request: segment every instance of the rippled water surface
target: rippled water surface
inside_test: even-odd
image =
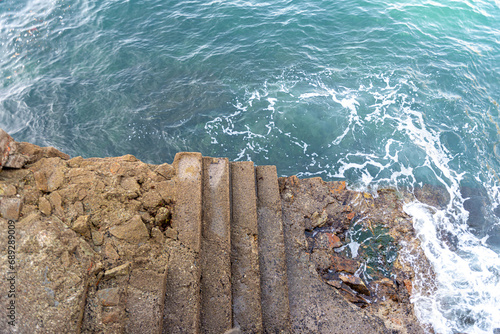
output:
[[[0,126],[18,140],[54,146],[73,156],[114,156],[130,153],[149,163],[171,162],[177,151],[201,151],[204,155],[225,156],[233,160],[252,160],[259,164],[276,164],[281,175],[320,176],[328,180],[347,179],[353,188],[373,190],[385,185],[413,189],[428,183],[447,192],[450,200],[437,209],[415,202],[405,208],[413,216],[423,246],[437,274],[437,292],[430,296],[417,293],[413,297],[419,317],[440,333],[490,333],[500,326],[500,191],[500,116],[500,4],[499,0],[387,1],[379,0],[357,1],[265,1],[65,0],[0,0]]]

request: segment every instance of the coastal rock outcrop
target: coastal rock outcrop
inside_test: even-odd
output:
[[[403,203],[413,199],[411,195],[399,193],[392,189],[381,189],[374,195],[347,189],[345,181],[326,182],[319,178],[314,178],[301,180],[294,176],[280,179],[280,192],[282,198],[285,230],[296,239],[289,242],[288,252],[294,252],[296,258],[306,266],[309,260],[311,270],[331,289],[340,294],[349,302],[384,320],[386,327],[401,333],[424,333],[414,313],[410,299],[412,292],[412,281],[416,275],[406,257],[410,252],[414,263],[432,270],[421,249],[413,228],[411,218],[403,210]],[[303,302],[297,298],[297,303]]]
[[[402,204],[412,197],[389,189],[370,194],[349,190],[344,182],[325,182],[318,178],[300,180],[295,177],[277,178],[275,168],[254,168],[253,163],[230,163],[225,159],[202,158],[199,153],[186,153],[173,164],[152,165],[143,163],[131,155],[112,158],[71,158],[53,148],[43,148],[27,143],[17,143],[1,129],[0,134],[0,269],[10,280],[0,282],[0,307],[5,310],[9,308],[18,332],[40,333],[51,332],[92,333],[181,333],[191,327],[205,333],[218,326],[225,331],[238,324],[246,333],[245,307],[255,307],[259,324],[247,323],[259,332],[270,326],[282,326],[274,318],[283,317],[285,333],[342,333],[353,330],[375,333],[423,333],[410,302],[415,274],[404,254],[428,267],[413,229],[411,219],[402,209]],[[221,318],[228,322],[227,326],[207,318],[215,299],[226,304]],[[244,221],[257,220],[253,229],[227,232],[238,227],[234,220]],[[258,292],[249,290],[240,296],[237,288],[249,282],[249,273],[255,276],[253,282]],[[278,301],[286,314],[260,313],[260,301],[270,311]],[[7,322],[0,322],[0,332],[10,333],[13,327]],[[245,183],[244,192],[233,182],[240,177]],[[231,323],[231,312],[240,312],[238,323]],[[188,317],[182,319],[184,301],[189,304]],[[244,305],[244,298],[255,298],[254,302]],[[238,245],[230,244],[232,237],[238,238]],[[237,196],[239,205],[230,209]],[[242,207],[255,212],[242,212]],[[262,226],[272,221],[273,227]],[[252,261],[242,256],[248,253]]]

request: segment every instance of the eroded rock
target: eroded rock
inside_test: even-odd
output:
[[[136,244],[147,241],[149,234],[147,229],[142,220],[140,215],[135,215],[131,220],[121,225],[110,227],[110,233],[116,237],[125,241]]]
[[[0,198],[0,217],[7,219],[14,220],[18,220],[20,215],[22,204],[22,200],[19,198]]]
[[[298,263],[308,258],[317,276],[328,288],[336,291],[347,301],[365,310],[369,313],[383,320],[387,328],[402,333],[424,333],[414,314],[412,305],[409,298],[411,293],[411,279],[414,275],[412,267],[403,258],[401,254],[409,254],[414,259],[421,259],[424,267],[430,268],[418,243],[410,218],[403,210],[403,205],[412,195],[401,194],[391,189],[380,189],[375,196],[368,193],[358,192],[347,189],[345,182],[325,182],[317,178],[300,180],[294,176],[279,179],[286,230],[296,238],[302,233],[306,242],[294,241],[288,249],[299,253],[294,255]],[[298,300],[292,298],[291,303],[307,303],[303,298]],[[298,231],[299,226],[303,226],[302,231]],[[322,296],[327,292],[321,289]],[[301,252],[308,254],[305,258]],[[405,245],[411,245],[411,250]],[[300,327],[304,324],[294,324]]]
[[[98,271],[101,265],[99,255],[76,233],[69,229],[59,221],[43,217],[38,213],[34,213],[15,222],[15,232],[18,237],[16,247],[15,287],[16,291],[16,327],[20,333],[41,333],[43,327],[43,332],[58,333],[75,333],[79,331],[82,323],[83,309],[87,299],[87,292],[90,285],[95,284]],[[2,249],[0,253],[0,269],[4,274],[12,271],[8,267],[6,243],[0,243]],[[7,240],[7,220],[0,219],[0,240]],[[11,327],[3,320],[0,324],[0,333],[10,333]],[[0,303],[2,308],[6,309],[7,298],[1,298]],[[0,286],[1,291],[8,291],[5,286],[6,281],[2,279]]]

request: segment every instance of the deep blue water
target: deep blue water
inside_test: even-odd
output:
[[[0,4],[0,126],[17,140],[53,146],[73,156],[116,156],[130,153],[149,163],[171,162],[177,151],[199,151],[206,155],[228,157],[232,160],[252,160],[259,164],[276,164],[281,175],[320,176],[327,180],[346,179],[353,188],[374,190],[382,186],[412,188],[426,183],[443,187],[451,197],[446,207],[436,210],[415,202],[405,208],[412,214],[424,248],[437,274],[438,291],[430,296],[417,293],[413,298],[421,321],[432,324],[437,333],[490,333],[500,325],[500,223],[498,218],[500,198],[500,1],[384,1],[380,0],[354,1],[266,1],[64,0],[4,0]],[[451,248],[441,237],[443,229],[458,242]]]

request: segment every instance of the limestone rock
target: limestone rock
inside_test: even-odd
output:
[[[22,200],[19,198],[0,198],[0,217],[11,220],[18,220],[19,218],[22,206]]]
[[[6,133],[3,129],[0,129],[0,168],[2,168],[8,160],[11,149],[12,142],[14,142],[13,138]]]
[[[89,216],[79,216],[75,222],[73,224],[72,229],[76,232],[84,236],[89,238],[91,236],[89,224]]]
[[[28,164],[32,164],[42,158],[56,157],[62,159],[69,159],[69,156],[51,147],[42,148],[38,146],[28,143],[17,142],[2,129],[0,129],[0,171],[3,167],[14,168],[21,168]]]
[[[37,212],[19,220],[15,225],[17,235],[23,235],[17,240],[16,249],[17,266],[16,275],[16,314],[16,327],[19,333],[79,333],[83,311],[87,296],[87,288],[96,282],[96,268],[98,268],[99,256],[83,241],[81,237],[56,220],[43,217]],[[6,274],[11,271],[8,267],[7,252],[0,252],[0,271]],[[0,218],[0,240],[7,240],[7,221]],[[11,329],[6,321],[0,321],[0,333],[10,333]],[[0,283],[0,290],[7,291],[3,279]],[[7,307],[4,303],[7,299],[3,298],[0,302],[1,308]]]
[[[165,232],[164,231],[166,237],[172,239],[176,240],[178,236],[178,233],[176,229],[170,227],[166,229]]]
[[[92,238],[94,245],[99,246],[101,246],[104,242],[104,235],[99,231],[94,231],[94,229],[91,233]]]
[[[115,260],[119,259],[119,256],[115,249],[111,243],[106,243],[105,247],[104,248],[104,254],[105,258],[112,259],[110,260]]]
[[[40,211],[41,212],[46,216],[50,216],[52,212],[52,207],[49,201],[44,197],[40,197],[38,206]]]
[[[122,276],[129,275],[130,269],[130,263],[128,262],[124,264],[113,268],[109,270],[105,271],[104,276],[106,278],[112,278],[118,276]]]
[[[174,180],[169,180],[167,181],[161,181],[156,184],[155,188],[158,193],[165,202],[165,203],[169,203],[173,201],[174,200],[175,192],[175,185]]]
[[[312,227],[314,228],[321,227],[325,225],[328,218],[328,216],[327,212],[323,210],[321,213],[315,212],[313,214],[311,218]]]
[[[138,193],[140,190],[140,186],[136,180],[134,179],[136,178],[129,177],[125,177],[121,182],[121,187],[126,190],[131,192]]]
[[[160,244],[163,244],[165,240],[165,235],[161,232],[159,228],[155,227],[153,227],[151,231],[151,236],[155,241],[156,242]]]
[[[62,198],[60,194],[56,191],[57,192],[54,192],[49,195],[49,200],[54,210],[56,215],[58,215],[61,219],[64,215],[64,210],[62,206]]]
[[[110,229],[110,233],[117,238],[125,240],[131,243],[135,243],[136,244],[147,241],[149,237],[149,233],[147,228],[144,224],[142,220],[140,215],[136,215],[129,221],[121,225],[114,226]]]
[[[165,164],[160,165],[155,168],[155,172],[159,174],[168,180],[172,179],[175,175],[175,170],[172,165],[168,164],[165,163]]]
[[[0,196],[14,196],[17,194],[17,190],[15,186],[10,184],[1,184],[0,187]]]
[[[142,200],[143,206],[147,209],[152,209],[157,207],[161,205],[162,201],[162,199],[160,195],[155,190],[151,190],[149,191],[143,195]]]

